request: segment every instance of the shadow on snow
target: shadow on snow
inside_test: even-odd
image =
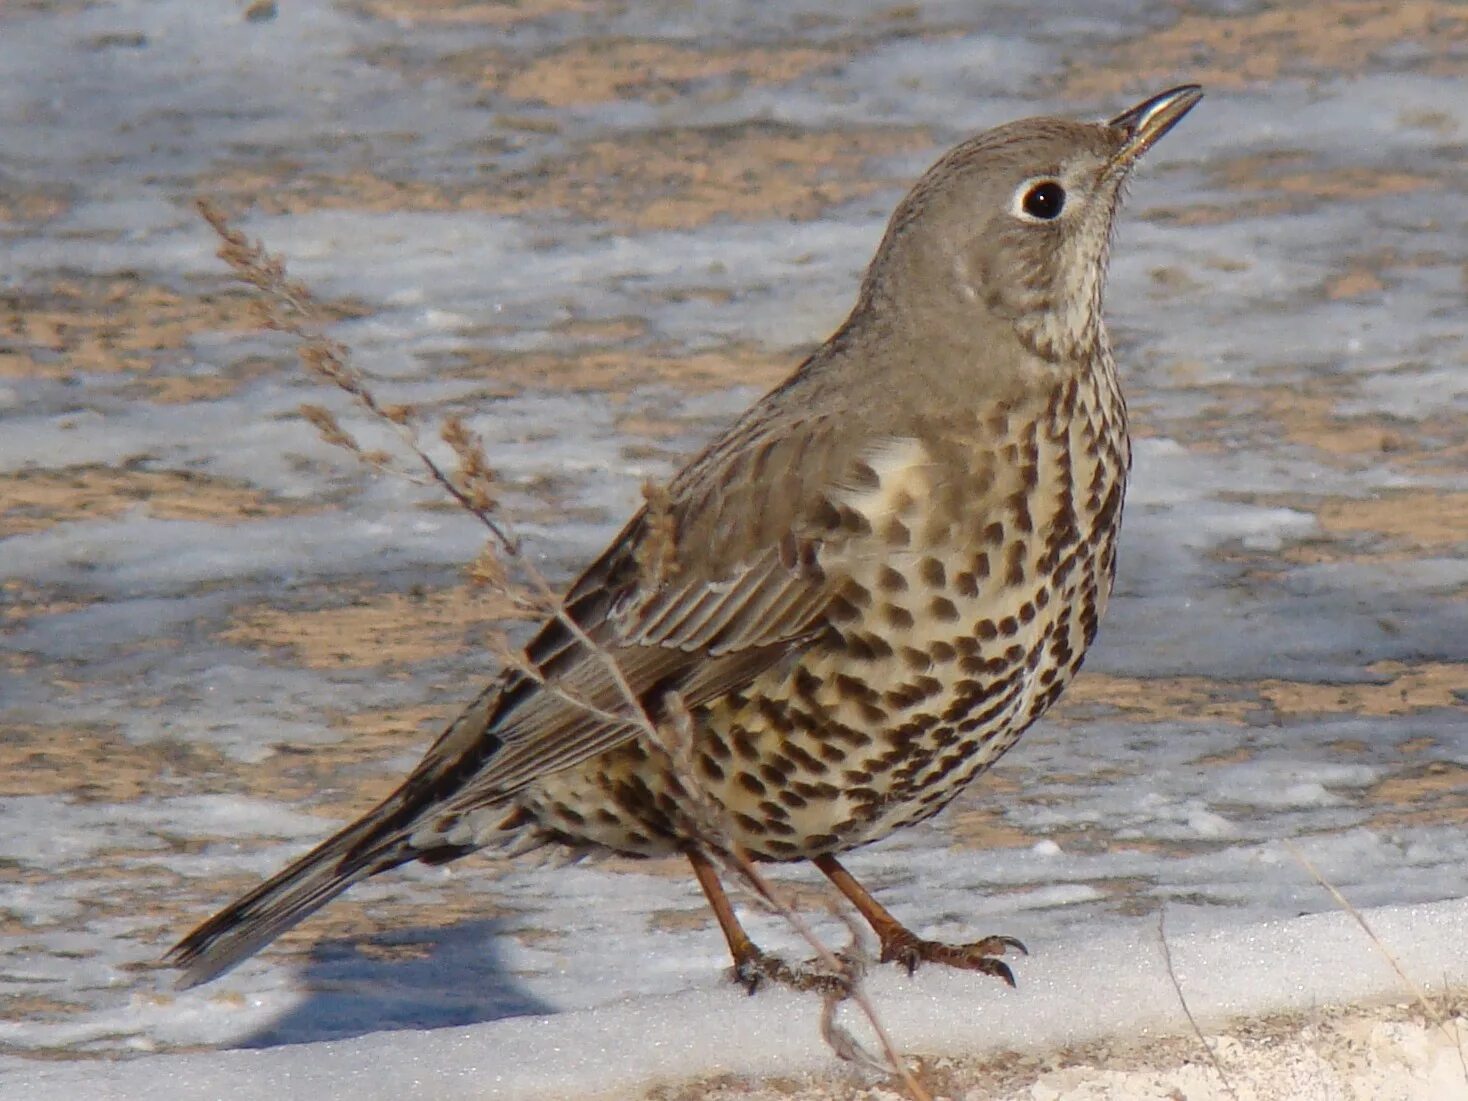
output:
[[[553,1012],[555,1008],[532,996],[505,967],[497,947],[497,934],[503,931],[502,922],[487,920],[460,923],[445,927],[414,927],[366,937],[325,940],[316,945],[302,977],[306,1000],[267,1026],[244,1038],[238,1047],[257,1048],[353,1037],[377,1031],[451,1027],[525,1015]]]

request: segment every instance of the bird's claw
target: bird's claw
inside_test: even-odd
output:
[[[766,983],[778,984],[800,991],[845,997],[850,995],[853,981],[850,975],[832,971],[818,961],[792,966],[779,957],[755,949],[736,962],[730,976],[752,995]]]
[[[999,958],[1008,949],[1013,949],[1024,956],[1029,954],[1024,944],[1016,938],[997,935],[966,944],[949,944],[920,938],[904,928],[885,937],[882,944],[881,962],[897,962],[912,975],[920,963],[934,963],[996,976],[1012,987],[1017,986],[1012,969]]]

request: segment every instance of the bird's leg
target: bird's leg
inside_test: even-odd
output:
[[[752,941],[740,923],[722,886],[713,863],[701,852],[690,850],[687,854],[696,876],[726,939],[734,963],[733,974],[735,980],[745,985],[752,995],[762,979],[774,977],[770,974],[773,965],[786,966],[776,958],[766,956]]]
[[[1028,954],[1024,945],[1017,939],[1006,936],[989,936],[973,943],[953,945],[919,938],[904,926],[865,889],[833,856],[824,855],[812,861],[852,903],[871,926],[881,942],[881,962],[898,962],[912,973],[920,962],[932,962],[993,975],[1014,987],[1015,979],[1009,966],[998,958],[1009,948]]]
[[[739,922],[711,860],[701,852],[690,850],[686,853],[699,883],[723,931],[734,963],[731,976],[752,995],[764,982],[777,983],[799,990],[826,993],[848,993],[850,984],[845,977],[804,966],[792,967],[777,956],[766,954],[754,944]]]

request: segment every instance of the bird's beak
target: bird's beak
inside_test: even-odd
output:
[[[1199,102],[1203,95],[1201,86],[1189,84],[1173,88],[1150,98],[1112,119],[1108,124],[1118,135],[1122,142],[1111,163],[1118,167],[1129,167]]]

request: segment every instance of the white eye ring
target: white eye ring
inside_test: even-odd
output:
[[[1062,183],[1051,175],[1029,178],[1014,193],[1010,208],[1011,215],[1022,221],[1033,224],[1043,224],[1054,221],[1062,215],[1067,203],[1067,193]]]

